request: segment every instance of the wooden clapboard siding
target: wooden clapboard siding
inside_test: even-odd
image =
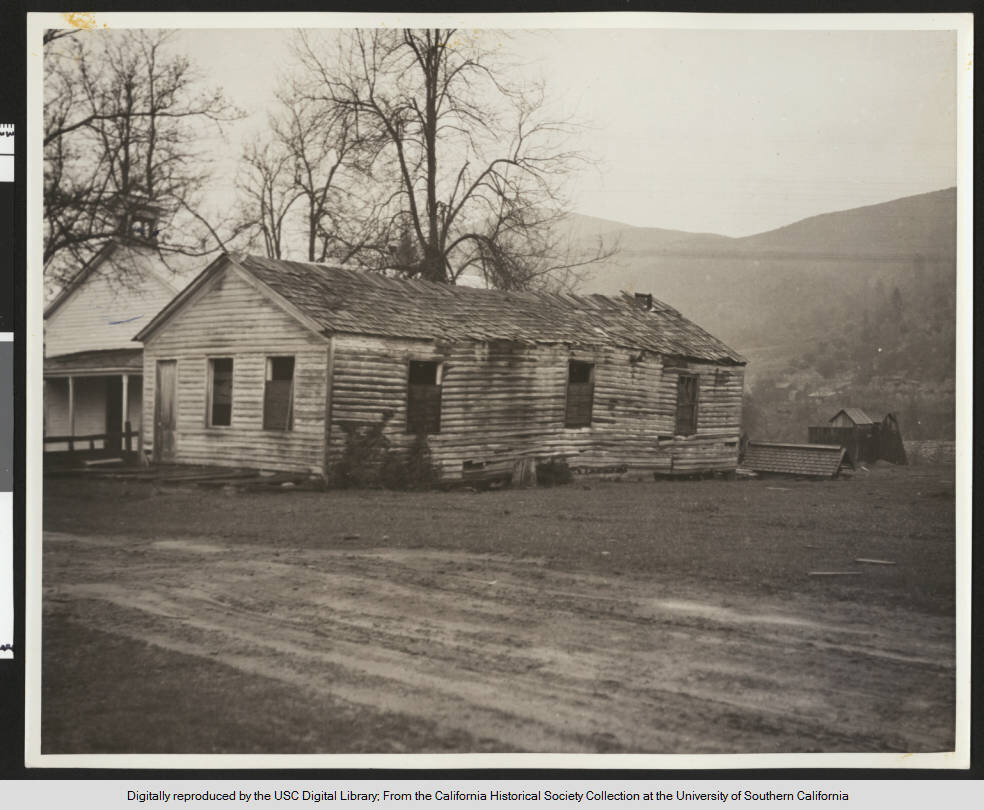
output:
[[[83,435],[88,434],[101,434],[106,432],[106,377],[76,377],[74,383],[75,405],[74,403],[75,434]]]
[[[386,422],[385,432],[393,447],[408,447],[414,438],[406,432],[406,405],[409,360],[438,359],[443,361],[441,431],[428,437],[433,457],[447,479],[466,477],[476,467],[484,473],[508,472],[515,461],[526,456],[564,456],[573,467],[587,471],[615,468],[649,472],[700,472],[735,469],[741,414],[742,368],[695,362],[675,367],[699,376],[700,396],[696,435],[674,438],[677,373],[664,371],[661,356],[650,354],[635,357],[626,349],[606,348],[570,350],[567,346],[469,342],[438,346],[430,342],[336,335],[328,466],[344,451],[345,435],[338,422]],[[565,428],[568,364],[571,358],[595,364],[592,422],[589,427]]]
[[[67,377],[55,377],[44,380],[44,435],[57,436],[69,435],[71,431],[68,402],[69,392],[69,382]]]
[[[159,276],[170,272],[163,265],[157,270],[148,266],[150,262],[160,263],[160,259],[150,251],[118,246],[107,251],[107,257],[89,270],[81,281],[45,320],[44,356],[49,357],[85,351],[136,348],[132,338],[174,296],[176,289]]]
[[[450,333],[439,339],[386,337],[339,331],[325,338],[326,318],[339,318],[351,301],[319,283],[341,284],[343,276],[284,263],[264,263],[262,280],[232,260],[213,267],[145,332],[144,445],[152,448],[156,361],[176,360],[176,461],[330,473],[343,455],[351,423],[381,425],[392,447],[409,449],[415,438],[406,428],[410,361],[438,361],[441,365],[440,431],[428,437],[433,459],[448,480],[508,473],[521,459],[563,457],[577,470],[683,474],[734,469],[737,463],[743,377],[740,359],[719,351],[720,361],[693,361],[665,357],[657,347],[644,351],[604,343],[597,346],[509,339],[475,339]],[[263,431],[263,406],[267,357],[295,356],[294,431]],[[233,396],[231,426],[207,427],[209,358],[233,358]],[[570,361],[593,364],[593,393],[589,426],[565,427]],[[676,436],[677,381],[681,372],[698,376],[697,426],[693,436]],[[357,281],[382,295],[391,283],[375,277]],[[627,314],[612,313],[646,332],[634,309]],[[683,329],[674,317],[653,322],[653,327]],[[286,280],[269,276],[275,267],[292,274]],[[485,322],[484,329],[503,328],[499,323]],[[379,316],[365,299],[365,312]]]
[[[328,339],[305,328],[232,271],[226,271],[198,293],[195,300],[146,341],[144,348],[143,446],[152,448],[155,371],[157,359],[177,359],[177,416],[175,462],[321,473],[324,453],[324,424]],[[295,356],[292,431],[263,430],[263,415],[266,363],[268,356]],[[233,397],[230,427],[207,427],[208,358],[230,356],[233,360]]]

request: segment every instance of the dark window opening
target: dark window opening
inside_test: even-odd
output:
[[[698,386],[698,376],[694,374],[679,374],[677,382],[677,393],[675,431],[676,435],[694,435],[697,431]]]
[[[594,364],[580,361],[569,361],[569,368],[565,422],[566,427],[573,428],[590,426],[592,419],[594,376]]]
[[[209,426],[231,426],[233,383],[233,358],[215,358],[210,361]]]
[[[280,430],[285,431],[293,429],[294,371],[295,361],[294,357],[267,357],[264,398],[263,429],[268,430]]]
[[[440,432],[441,392],[440,361],[410,361],[409,366],[407,404],[407,432],[417,434],[434,434]]]

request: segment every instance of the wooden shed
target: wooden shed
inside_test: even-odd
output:
[[[345,268],[227,254],[218,258],[135,337],[144,343],[144,442],[157,461],[301,471],[330,477],[354,429],[377,425],[394,448],[409,448],[417,436],[426,435],[433,459],[444,479],[497,478],[524,460],[564,457],[574,470],[686,474],[736,470],[745,360],[670,307],[648,296],[582,296],[488,290],[401,279]]]
[[[845,448],[852,460],[859,463],[876,461],[879,457],[879,424],[865,413],[862,409],[852,407],[839,410],[829,421],[827,425],[808,427],[808,441],[812,444],[837,444]]]

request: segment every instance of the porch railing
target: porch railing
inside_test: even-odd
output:
[[[134,451],[134,438],[139,446],[139,431],[132,430],[131,425],[128,421],[123,431],[97,434],[77,434],[73,435],[45,436],[43,440],[45,447],[54,444],[67,444],[69,452],[75,452],[79,450],[87,450],[106,449],[109,441],[114,444],[119,440],[121,452],[130,453]],[[96,448],[96,441],[102,441],[102,447]]]

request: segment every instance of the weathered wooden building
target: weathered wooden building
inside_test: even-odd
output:
[[[64,450],[80,436],[76,446],[119,451],[124,425],[129,421],[134,432],[140,429],[142,410],[142,349],[131,339],[178,291],[172,275],[151,246],[113,239],[52,299],[44,314],[44,426],[46,450]],[[49,441],[66,436],[70,441]]]
[[[845,449],[850,458],[857,463],[871,463],[883,459],[895,464],[907,464],[906,454],[898,421],[894,413],[888,413],[879,424],[859,408],[845,408],[837,412],[826,425],[808,427],[808,439],[811,444],[838,444]]]
[[[808,439],[811,444],[837,444],[844,447],[852,461],[859,463],[876,461],[879,457],[879,425],[861,409],[852,407],[839,410],[824,426],[809,426],[808,431]]]
[[[445,479],[486,478],[508,473],[519,460],[564,457],[575,470],[621,470],[662,474],[685,474],[734,470],[737,463],[745,360],[672,308],[648,296],[581,296],[487,290],[391,278],[352,269],[223,254],[135,336],[144,343],[144,445],[158,461],[303,471],[330,477],[351,433],[361,426],[378,425],[394,448],[408,447],[422,433]]]

